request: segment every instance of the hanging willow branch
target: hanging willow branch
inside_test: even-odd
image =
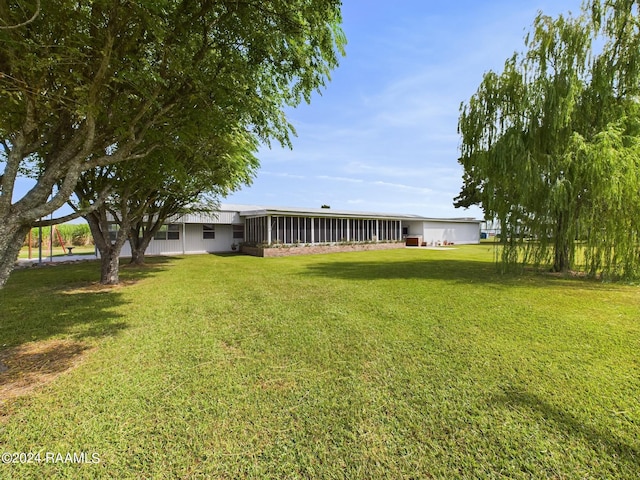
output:
[[[501,226],[501,260],[504,267],[531,264],[559,272],[580,271],[605,278],[640,277],[640,110],[637,100],[640,81],[640,28],[637,21],[627,21],[634,13],[634,2],[617,2],[617,10],[607,3],[598,12],[606,17],[591,18],[585,14],[576,18],[560,16],[556,19],[539,14],[525,43],[526,51],[507,60],[501,73],[487,72],[477,91],[461,109],[458,129],[462,137],[460,162],[464,168],[464,186],[456,202],[462,206],[479,203],[488,218],[498,220]],[[601,52],[594,52],[593,43],[596,34],[604,37],[605,45]]]

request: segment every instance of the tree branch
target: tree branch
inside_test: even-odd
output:
[[[40,12],[41,2],[41,0],[36,0],[36,10],[32,17],[25,21],[21,23],[13,25],[10,25],[0,26],[0,30],[7,30],[16,29],[27,25],[33,22],[38,16]]]
[[[93,212],[102,206],[111,192],[111,187],[106,187],[98,196],[98,197],[93,204],[87,207],[79,208],[74,205],[70,202],[68,202],[74,212],[65,216],[47,220],[40,220],[33,223],[33,226],[44,226],[55,225],[76,219],[87,215]]]

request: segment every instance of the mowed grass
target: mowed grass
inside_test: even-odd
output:
[[[123,270],[124,286],[108,290],[89,285],[98,278],[96,262],[16,271],[0,295],[0,345],[7,348],[53,339],[76,342],[88,347],[78,365],[27,395],[0,404],[0,451],[13,452],[84,452],[99,454],[98,464],[62,464],[0,465],[1,478],[333,478],[337,479],[464,478],[637,478],[640,467],[640,294],[639,287],[535,274],[508,276],[497,274],[490,245],[478,245],[443,251],[407,249],[268,259],[212,255],[151,259],[148,268]]]

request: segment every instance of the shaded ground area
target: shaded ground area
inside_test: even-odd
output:
[[[93,349],[95,339],[118,334],[128,326],[126,318],[117,308],[128,304],[123,293],[125,289],[163,270],[170,259],[166,257],[152,260],[142,268],[123,268],[121,285],[115,286],[106,286],[94,281],[99,274],[97,262],[83,261],[92,257],[84,255],[67,262],[68,256],[54,257],[54,262],[47,265],[60,265],[62,268],[43,268],[23,269],[13,272],[6,286],[0,292],[0,379],[0,421],[8,419],[12,399],[26,395],[52,382],[61,375],[77,367]]]
[[[364,256],[362,260],[336,260],[309,264],[302,274],[344,280],[368,281],[397,279],[402,280],[421,280],[451,282],[463,285],[475,284],[500,285],[506,287],[525,284],[532,288],[556,288],[557,284],[540,282],[535,279],[539,276],[549,277],[552,281],[563,281],[563,286],[584,289],[602,290],[607,288],[600,283],[597,278],[589,278],[585,275],[574,272],[563,273],[540,270],[529,268],[501,273],[497,265],[489,262],[456,258],[419,258],[392,262],[386,261],[369,261]]]
[[[62,374],[78,365],[90,349],[82,343],[69,340],[55,340],[55,339],[28,343],[0,351],[0,405],[9,399],[29,393],[36,388],[47,384]]]
[[[99,258],[94,254],[81,254],[77,255],[66,255],[60,256],[60,255],[51,257],[47,256],[43,257],[41,264],[37,257],[29,259],[25,258],[20,258],[16,263],[16,268],[25,268],[35,266],[44,266],[54,264],[63,264],[72,263],[80,261],[96,260]]]

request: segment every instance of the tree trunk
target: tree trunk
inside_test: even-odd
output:
[[[120,249],[110,248],[104,255],[101,251],[101,276],[100,283],[104,285],[117,285],[119,282],[119,259]]]
[[[561,272],[565,273],[569,270],[570,266],[569,255],[569,248],[565,240],[565,242],[556,241],[556,244],[554,250],[554,266],[553,268],[555,272]]]
[[[0,289],[4,286],[14,268],[19,255],[20,250],[26,236],[30,230],[30,226],[5,224],[0,224]]]
[[[144,264],[145,262],[145,250],[139,249],[132,249],[132,253],[130,263],[130,265],[135,265],[139,266]]]
[[[132,228],[129,237],[129,241],[131,248],[131,256],[130,265],[144,265],[145,253],[150,243],[153,233],[145,231],[141,236],[136,228]]]
[[[570,249],[570,244],[571,240],[568,237],[568,230],[564,214],[560,213],[557,218],[554,245],[554,261],[553,270],[557,272],[567,273],[571,266]]]
[[[109,224],[105,221],[100,221],[100,217],[106,218],[103,211],[98,210],[84,217],[88,223],[94,239],[97,248],[100,254],[101,264],[101,274],[100,283],[104,285],[117,285],[119,282],[119,257],[123,246],[127,239],[126,230],[118,230],[115,241],[112,241],[109,230]]]

